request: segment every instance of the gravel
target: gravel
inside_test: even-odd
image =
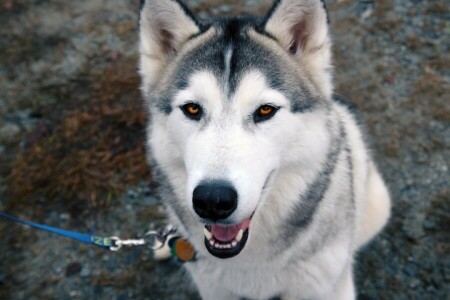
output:
[[[334,42],[336,91],[356,106],[362,123],[366,125],[367,138],[373,149],[373,155],[389,186],[394,201],[391,221],[383,233],[361,251],[356,261],[356,278],[360,299],[450,299],[450,207],[449,203],[450,119],[450,79],[448,35],[450,31],[450,15],[447,1],[394,0],[364,1],[327,1],[330,12],[331,28]],[[46,92],[50,87],[84,81],[91,72],[101,73],[112,61],[136,58],[136,29],[138,1],[107,0],[75,1],[63,0],[0,0],[0,17],[3,23],[0,30],[0,168],[15,157],[14,145],[23,145],[24,137],[39,124],[39,107],[49,107],[64,99]],[[0,220],[0,299],[198,299],[197,294],[187,275],[177,262],[154,263],[145,248],[127,249],[118,253],[112,253]],[[111,200],[109,210],[84,209],[78,214],[67,214],[63,200],[57,208],[41,211],[38,220],[47,224],[88,233],[94,225],[96,235],[131,238],[163,225],[165,213],[153,188],[145,181],[129,187],[122,195]],[[204,16],[223,13],[262,11],[270,1],[238,1],[199,0],[187,2]],[[0,176],[0,211],[12,201],[3,190],[4,181]],[[28,220],[33,214],[31,209],[13,213]]]

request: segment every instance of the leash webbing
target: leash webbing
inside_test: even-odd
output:
[[[41,230],[49,232],[81,242],[90,245],[94,245],[109,250],[115,246],[112,238],[108,238],[100,237],[94,235],[88,234],[84,234],[72,231],[66,230],[61,229],[49,226],[36,223],[23,220],[17,218],[2,212],[0,212],[0,217],[25,225]]]

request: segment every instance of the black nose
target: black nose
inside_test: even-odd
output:
[[[237,206],[237,201],[238,195],[236,191],[229,183],[223,182],[210,182],[208,183],[202,183],[196,187],[193,193],[193,207],[195,211],[200,217],[214,221],[225,219],[231,215],[235,210]]]

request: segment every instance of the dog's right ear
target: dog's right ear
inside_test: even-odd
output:
[[[181,47],[191,36],[200,33],[200,27],[199,23],[185,5],[177,0],[141,0],[140,20],[139,25],[140,49],[140,70],[143,80],[144,91],[152,86],[156,81],[162,69],[166,64],[168,60],[174,56]]]

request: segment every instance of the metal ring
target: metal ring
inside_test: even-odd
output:
[[[111,251],[117,251],[121,249],[122,248],[122,244],[120,242],[120,238],[115,236],[114,237],[110,237],[110,239],[114,245],[110,246],[109,249]]]

